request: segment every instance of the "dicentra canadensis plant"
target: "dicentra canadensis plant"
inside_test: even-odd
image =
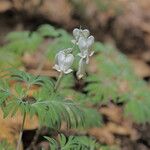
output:
[[[56,82],[51,78],[44,76],[37,76],[30,74],[26,72],[11,68],[12,69],[5,69],[4,72],[5,74],[3,78],[0,82],[0,105],[5,117],[14,117],[18,111],[22,114],[23,118],[22,119],[22,123],[20,133],[16,150],[19,150],[20,148],[24,127],[26,120],[26,116],[29,115],[30,117],[37,116],[39,121],[39,130],[43,126],[47,126],[47,127],[59,130],[63,122],[67,123],[66,124],[67,128],[88,127],[98,125],[100,124],[100,118],[99,113],[91,109],[82,107],[81,108],[80,104],[71,99],[64,97],[58,89],[61,83],[61,79],[74,71],[72,68],[74,61],[76,61],[76,57],[80,56],[79,65],[77,75],[80,80],[85,74],[85,67],[89,62],[89,58],[94,53],[90,51],[94,42],[94,36],[89,36],[89,32],[86,28],[85,30],[79,29],[74,29],[73,32],[74,37],[73,44],[79,48],[79,52],[75,55],[74,52],[75,50],[73,45],[72,48],[68,48],[61,50],[56,54],[55,59],[55,64],[53,68],[60,73]],[[34,87],[35,89],[31,95],[30,92]],[[87,115],[91,112],[92,115]],[[13,81],[13,85],[11,84]]]

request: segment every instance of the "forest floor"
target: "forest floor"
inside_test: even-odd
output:
[[[6,0],[0,0],[0,45],[5,44],[4,37],[6,34],[12,31],[19,31],[28,30],[32,31],[36,30],[39,25],[47,23],[54,25],[54,26],[63,28],[69,32],[71,32],[73,28],[80,25],[84,28],[89,28],[96,38],[96,39],[105,43],[110,43],[122,52],[126,54],[131,61],[133,65],[135,72],[150,85],[150,0],[135,0],[131,2],[130,0],[118,0],[111,5],[106,5],[105,8],[101,7],[96,7],[97,5],[93,2],[89,0],[84,0],[82,4],[73,0],[68,1],[64,0],[55,0],[55,2],[51,0],[41,1],[28,0],[23,2],[18,0],[14,1]],[[150,124],[139,125],[134,123],[130,120],[125,119],[121,113],[121,106],[111,103],[106,107],[101,107],[99,110],[102,114],[105,121],[105,126],[101,128],[95,128],[88,131],[88,134],[94,135],[96,137],[103,143],[108,145],[119,144],[122,150],[150,150]],[[36,123],[31,126],[27,125],[23,135],[23,143],[25,148],[29,145],[31,140],[33,137],[38,125]],[[23,56],[23,60],[27,70],[27,71],[31,71],[32,67],[37,63],[39,54],[35,54],[32,56]],[[13,120],[9,119],[5,122],[0,118],[0,126],[6,126],[2,129],[7,130],[11,128],[10,126],[17,123]],[[41,133],[38,142],[37,147],[48,144],[41,137],[48,134],[47,128],[40,132]],[[8,134],[10,142],[14,137]],[[31,63],[34,56],[35,60],[34,64]],[[3,134],[0,134],[0,138],[2,138]],[[55,75],[53,71],[51,76]],[[20,119],[18,116],[18,123]],[[57,133],[51,133],[52,135]]]

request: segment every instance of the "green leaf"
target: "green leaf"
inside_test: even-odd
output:
[[[55,148],[55,150],[59,149],[64,150],[90,150],[88,149],[93,150],[97,150],[95,149],[99,147],[95,140],[89,137],[83,136],[69,136],[67,137],[62,134],[60,134],[59,137],[59,142],[52,138],[46,137],[45,138],[50,142],[50,146],[52,149]]]
[[[39,34],[43,36],[44,37],[58,37],[59,36],[59,32],[52,26],[48,24],[46,24],[41,26],[40,26],[38,30]]]
[[[10,95],[11,94],[10,91],[8,81],[4,80],[0,80],[0,106],[5,102]]]
[[[18,55],[21,55],[25,53],[23,52],[31,52],[35,51],[40,44],[43,40],[43,39],[37,32],[33,32],[31,33],[27,31],[23,31],[25,32],[13,32],[9,34],[6,36],[6,40],[8,41],[7,45],[6,45],[2,48],[5,50],[10,51]]]

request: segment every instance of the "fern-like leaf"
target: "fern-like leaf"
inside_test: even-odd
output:
[[[51,149],[54,150],[59,150],[57,149],[66,150],[95,150],[101,146],[98,143],[97,144],[95,140],[89,137],[83,136],[71,136],[67,137],[62,134],[60,134],[59,137],[59,141],[56,141],[56,140],[52,138],[46,137],[45,138],[49,141]]]

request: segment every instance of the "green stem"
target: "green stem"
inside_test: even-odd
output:
[[[59,86],[63,76],[63,72],[61,72],[56,83],[54,88],[54,92],[56,92]]]
[[[20,132],[17,146],[16,150],[19,150],[20,148],[22,138],[24,126],[26,117],[26,112],[24,112],[22,125],[21,128]]]

